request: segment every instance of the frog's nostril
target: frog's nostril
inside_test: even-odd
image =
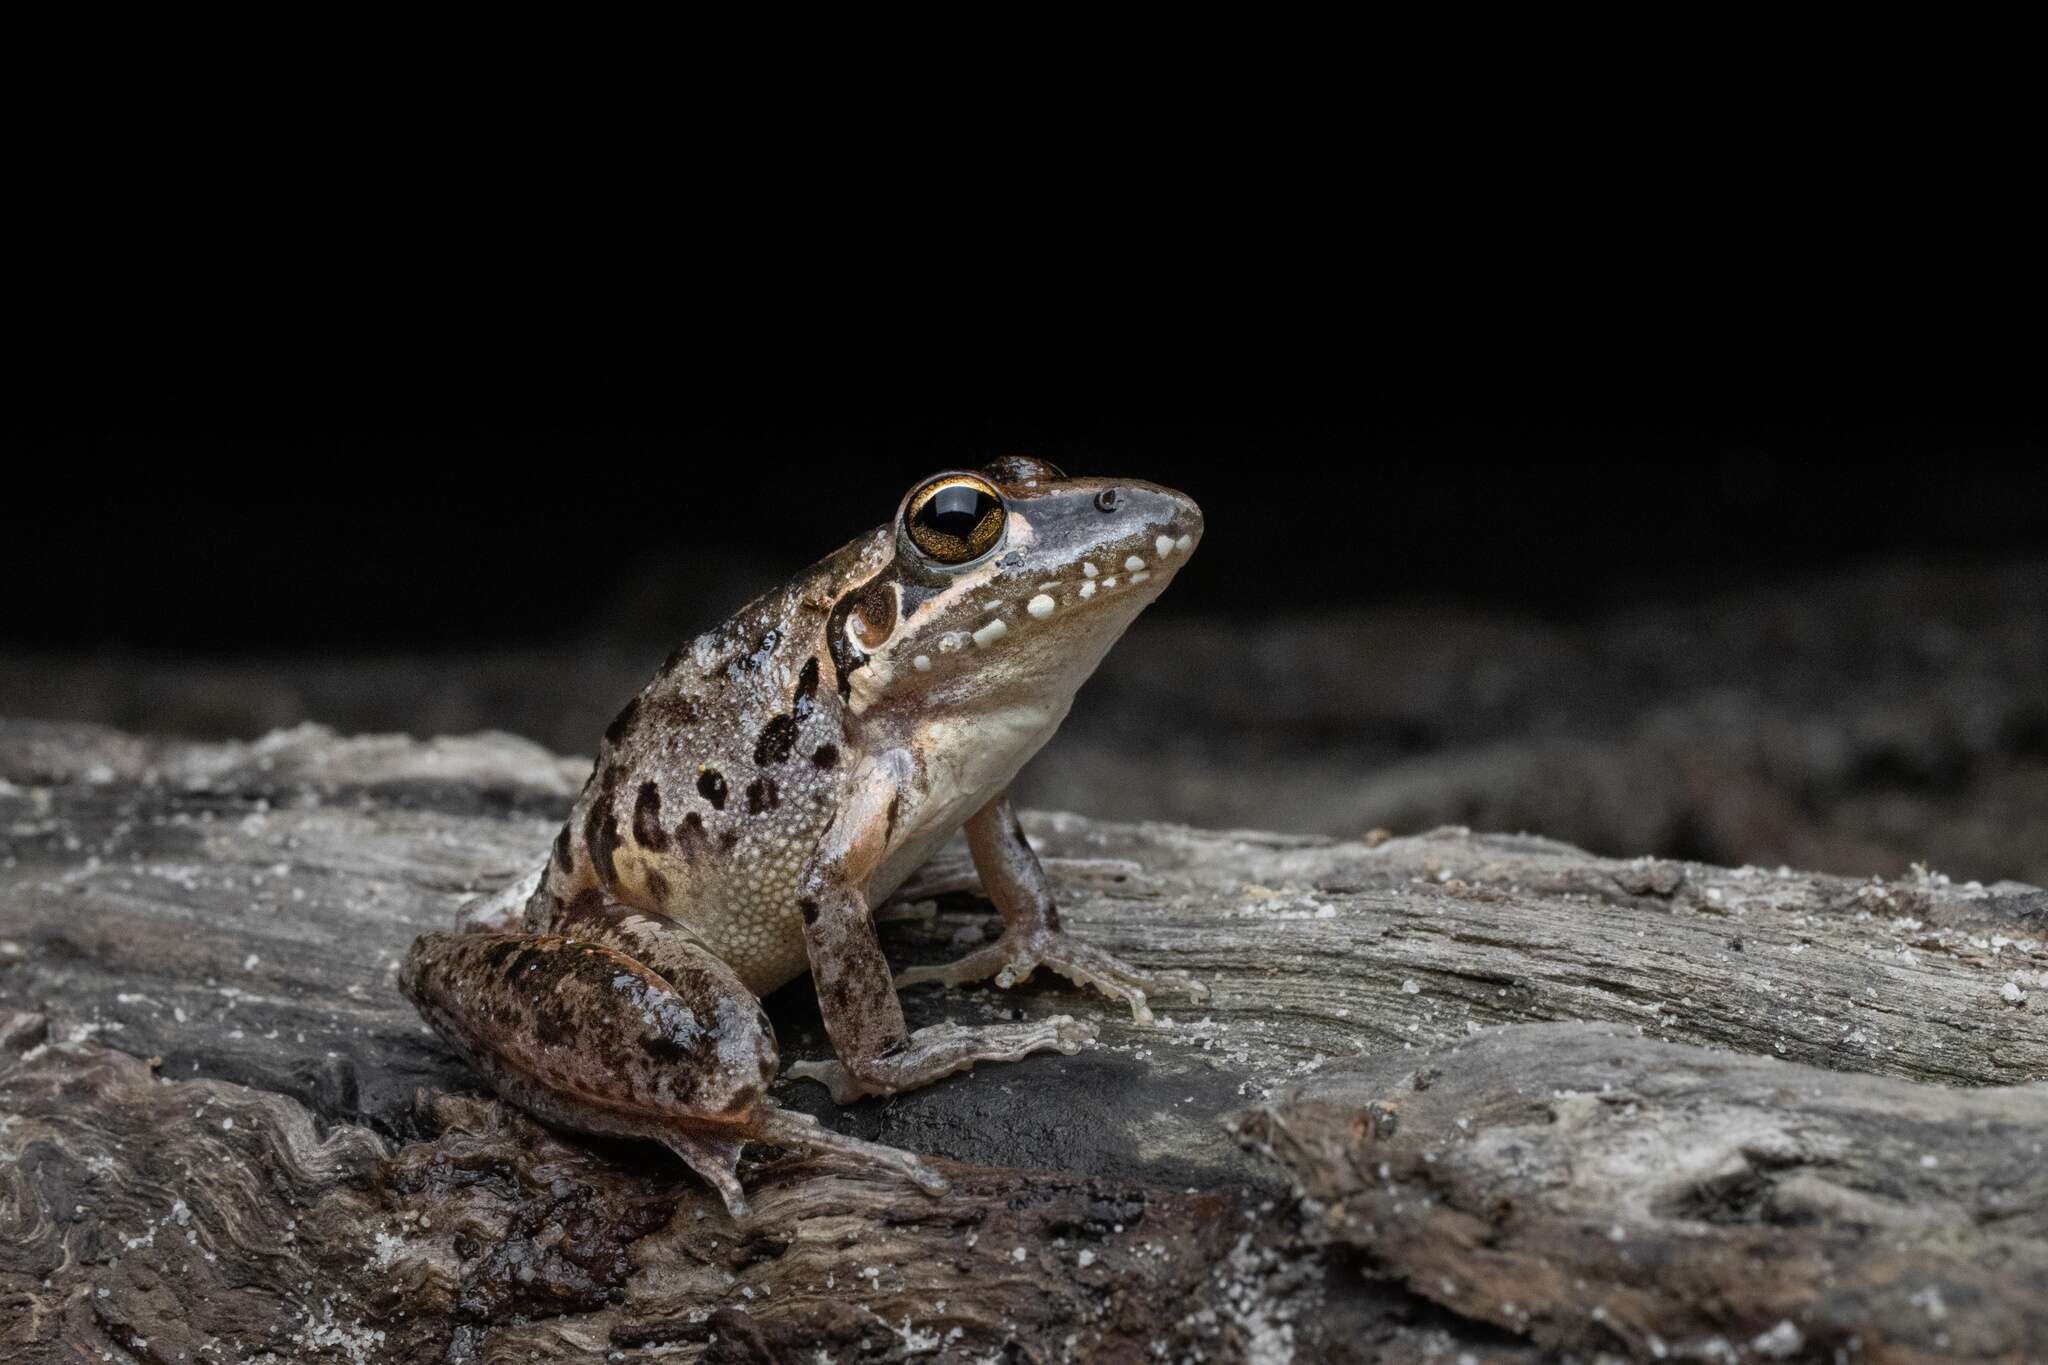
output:
[[[1106,513],[1115,513],[1123,504],[1123,495],[1119,490],[1111,488],[1103,490],[1096,495],[1095,504],[1100,510]]]

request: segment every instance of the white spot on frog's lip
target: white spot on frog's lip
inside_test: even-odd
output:
[[[1124,562],[1123,568],[1128,571],[1135,571],[1145,568],[1145,563],[1141,557],[1132,554]]]
[[[1097,583],[1091,579],[1084,581],[1079,587],[1079,597],[1084,600],[1091,598],[1096,593]]]
[[[913,658],[913,667],[918,671],[928,671],[931,666],[931,661],[928,655],[920,654]]]
[[[1040,593],[1032,598],[1027,605],[1027,611],[1034,618],[1042,619],[1052,614],[1056,604],[1052,597],[1044,593]]]
[[[989,622],[972,633],[976,646],[986,646],[1000,640],[1007,632],[1007,623],[999,618]]]
[[[1184,533],[1177,538],[1175,544],[1178,549],[1185,552],[1191,548],[1193,541],[1192,535]]]
[[[1082,565],[1082,571],[1085,577],[1092,579],[1096,577],[1099,571],[1093,563],[1084,561]]]
[[[1155,549],[1158,558],[1163,559],[1172,553],[1175,546],[1174,540],[1170,537],[1162,534],[1155,538]]]
[[[1130,582],[1134,585],[1141,584],[1147,581],[1151,575],[1149,571],[1140,570],[1132,573],[1130,576]]]
[[[1118,578],[1113,575],[1107,577],[1102,580],[1103,585],[1108,588],[1115,588],[1118,583]]]
[[[1058,580],[1048,580],[1038,584],[1037,587],[1040,592],[1050,592],[1062,586]]]
[[[962,632],[949,632],[940,638],[938,646],[941,653],[948,653],[955,652],[964,647],[968,637]]]

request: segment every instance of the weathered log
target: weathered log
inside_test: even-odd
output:
[[[1606,1025],[1542,1025],[1493,1029],[1465,1043],[1319,1077],[1245,1120],[1245,1137],[1288,1163],[1308,1200],[1302,1226],[1327,1243],[1355,1248],[1370,1266],[1454,1311],[1554,1347],[1706,1361],[1752,1357],[1917,1361],[2042,1359],[2048,1344],[2048,1084],[1961,1092],[1655,1042]]]
[[[1592,1019],[1661,1039],[1916,1081],[1983,1087],[2048,1078],[2043,894],[2028,887],[1866,882],[1659,861],[1601,860],[1547,840],[1439,833],[1364,843],[1027,816],[1074,930],[1144,966],[1188,968],[1212,987],[1206,1004],[1158,1000],[1154,1030],[1058,982],[909,995],[911,1022],[1085,1012],[1103,1031],[1098,1047],[979,1071],[909,1095],[837,1109],[817,1086],[785,1081],[777,1096],[839,1128],[951,1161],[955,1190],[936,1202],[877,1178],[758,1151],[745,1168],[757,1215],[736,1228],[686,1172],[656,1149],[549,1134],[497,1102],[425,1030],[392,984],[405,945],[475,893],[530,870],[587,766],[502,735],[446,740],[340,739],[310,726],[247,744],[192,744],[18,721],[0,724],[0,1009],[15,1011],[0,1066],[0,1327],[21,1358],[248,1359],[578,1359],[594,1352],[791,1352],[814,1342],[838,1357],[1205,1358],[1529,1358],[1563,1337],[1466,1309],[1296,1216],[1288,1174],[1240,1147],[1221,1120],[1361,1062],[1394,1067],[1495,1024]],[[880,915],[898,961],[943,960],[992,924],[958,850],[940,858]],[[805,983],[767,1002],[788,1058],[825,1047]],[[1954,1092],[1897,1084],[1935,1106]]]

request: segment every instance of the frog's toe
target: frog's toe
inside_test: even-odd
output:
[[[998,978],[998,984],[1005,987],[1029,974],[1030,966],[1025,966],[1021,974],[1016,972],[1011,945],[1004,939],[973,951],[952,963],[910,967],[895,974],[894,983],[898,990],[925,984],[957,986]]]
[[[1165,989],[1179,990],[1199,1000],[1207,997],[1207,989],[1182,972],[1144,972],[1103,951],[1061,935],[1038,953],[1042,964],[1071,981],[1129,1005],[1134,1022],[1147,1025],[1155,1021],[1148,1003],[1148,993]]]
[[[735,1170],[743,1143],[728,1136],[710,1136],[691,1131],[675,1129],[660,1134],[660,1140],[696,1172],[720,1197],[730,1217],[736,1221],[746,1217],[750,1209]]]
[[[810,1115],[770,1106],[756,1119],[752,1133],[761,1140],[835,1158],[858,1169],[882,1169],[913,1184],[928,1195],[936,1197],[950,1188],[944,1176],[918,1155],[897,1148],[866,1141],[829,1130]]]
[[[792,1079],[815,1081],[825,1086],[835,1104],[846,1105],[878,1092],[865,1085],[846,1068],[836,1061],[793,1061],[784,1066],[782,1075]]]
[[[1051,1030],[1053,1038],[1052,1046],[1062,1053],[1072,1055],[1080,1050],[1085,1044],[1095,1041],[1098,1036],[1096,1025],[1065,1015],[1058,1015],[1043,1022]]]
[[[1170,989],[1199,1001],[1208,998],[1208,989],[1184,972],[1147,972],[1058,931],[1039,930],[1032,932],[1007,932],[999,939],[950,964],[907,968],[894,977],[898,989],[922,984],[963,985],[991,979],[997,987],[1006,989],[1029,978],[1038,967],[1046,967],[1074,983],[1126,1004],[1137,1024],[1155,1022],[1147,1000],[1150,993]]]

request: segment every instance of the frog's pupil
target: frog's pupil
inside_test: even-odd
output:
[[[926,500],[918,515],[919,521],[931,531],[966,542],[989,510],[992,500],[984,493],[968,485],[954,485],[938,491]]]

